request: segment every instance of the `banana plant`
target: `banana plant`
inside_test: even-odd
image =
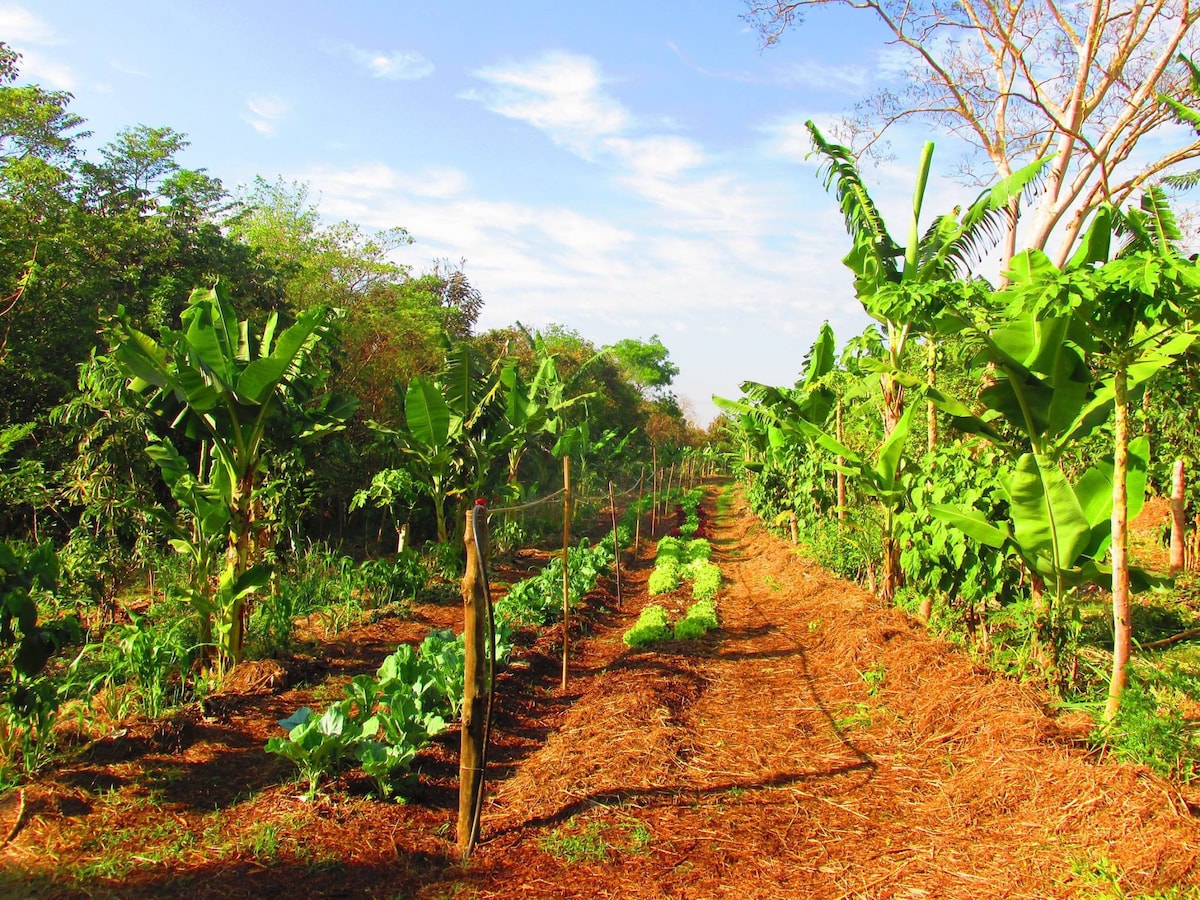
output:
[[[164,329],[158,342],[133,327],[125,316],[115,326],[113,356],[129,376],[131,391],[147,395],[147,406],[173,428],[182,428],[189,437],[200,439],[208,454],[196,476],[208,503],[182,504],[198,521],[200,534],[211,536],[212,528],[224,530],[224,560],[211,594],[213,606],[208,616],[202,609],[203,628],[212,625],[220,667],[238,663],[243,655],[245,599],[263,582],[259,569],[269,542],[259,492],[266,470],[265,453],[272,429],[279,429],[288,443],[305,443],[342,428],[354,409],[354,401],[334,399],[322,390],[327,372],[318,352],[338,314],[326,307],[314,307],[300,314],[292,325],[280,331],[279,316],[273,312],[258,335],[253,334],[248,321],[240,321],[220,284],[193,292],[181,317],[182,330]],[[167,442],[149,446],[174,492],[182,477],[177,451]]]
[[[1088,360],[1097,345],[1083,317],[1069,308],[1064,314],[1037,318],[1028,314],[973,334],[981,347],[978,361],[989,368],[989,383],[978,396],[987,411],[981,414],[959,400],[927,386],[926,392],[960,430],[984,436],[1008,454],[1012,467],[1005,481],[1011,521],[991,523],[978,511],[933,506],[931,512],[987,546],[1015,549],[1031,572],[1053,587],[1053,606],[1036,609],[1039,631],[1056,614],[1071,587],[1112,577],[1102,558],[1112,542],[1111,518],[1118,479],[1113,461],[1101,461],[1072,483],[1062,468],[1063,455],[1108,422],[1118,395],[1112,380],[1098,381]],[[1141,440],[1128,443],[1127,488],[1119,492],[1129,498],[1128,512],[1135,515],[1142,502],[1149,447]],[[1139,386],[1170,360],[1167,354],[1145,354],[1128,372],[1130,386]],[[1032,290],[1017,266],[1013,286],[1003,295],[1014,298]],[[956,320],[965,329],[978,328],[963,317]]]
[[[1185,258],[1179,248],[1182,235],[1161,188],[1153,187],[1144,193],[1140,205],[1124,212],[1109,206],[1099,208],[1076,253],[1061,272],[1042,254],[1030,251],[1016,259],[1010,307],[1031,315],[1071,314],[1082,323],[1092,342],[1093,358],[1105,378],[1105,392],[1111,393],[1114,419],[1111,531],[1114,661],[1106,712],[1108,722],[1115,717],[1125,685],[1132,641],[1129,561],[1127,550],[1128,499],[1135,493],[1125,480],[1133,458],[1128,429],[1129,396],[1149,377],[1172,362],[1190,347],[1196,336],[1185,325],[1200,293],[1200,271],[1193,260]],[[1114,246],[1113,236],[1124,235],[1123,246]]]
[[[906,242],[902,247],[892,237],[866,187],[850,149],[828,142],[810,119],[806,124],[816,155],[823,158],[820,174],[827,189],[834,189],[853,246],[842,262],[853,272],[855,291],[866,312],[881,324],[886,338],[887,368],[880,373],[885,433],[891,434],[904,408],[904,386],[889,373],[899,367],[908,339],[915,331],[930,334],[947,303],[977,300],[984,286],[971,278],[971,265],[999,242],[1013,220],[1019,199],[1033,188],[1050,159],[1036,160],[981,193],[964,213],[960,207],[938,217],[922,233],[921,218],[934,150],[932,141],[924,145],[917,169]]]

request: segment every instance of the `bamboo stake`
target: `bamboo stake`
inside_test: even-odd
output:
[[[637,502],[637,515],[636,519],[634,544],[635,560],[637,555],[640,551],[640,531],[643,514],[642,506],[644,482],[644,466],[643,464],[639,476]]]
[[[1183,572],[1185,562],[1184,538],[1185,516],[1185,463],[1183,459],[1178,459],[1173,466],[1172,491],[1170,505],[1171,516],[1170,561],[1169,575],[1173,577]]]
[[[569,606],[569,561],[571,502],[570,457],[568,453],[563,460],[564,491],[563,512],[563,548],[562,552],[563,574],[563,620],[562,635],[563,643],[561,688],[565,692],[567,688],[570,611]]]
[[[622,608],[622,597],[620,572],[621,550],[618,529],[614,487],[613,483],[610,479],[609,484],[610,504],[612,523],[612,529],[614,541],[614,570],[617,594],[617,607]]]
[[[487,688],[485,674],[486,653],[484,648],[487,598],[486,581],[479,576],[486,561],[487,545],[486,518],[482,516],[480,542],[485,557],[481,559],[477,550],[473,510],[467,510],[464,537],[467,559],[462,591],[464,606],[464,665],[465,673],[461,731],[460,790],[457,829],[458,848],[464,861],[468,860],[478,836],[477,810],[481,809],[484,775]]]
[[[656,456],[656,447],[652,447],[652,468],[651,491],[652,497],[651,520],[651,541],[657,532],[656,524],[657,512],[657,498],[658,472]]]

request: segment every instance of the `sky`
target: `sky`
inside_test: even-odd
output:
[[[850,247],[839,212],[817,177],[803,122],[828,123],[890,77],[896,61],[877,26],[853,11],[819,11],[770,49],[741,17],[741,0],[608,0],[604,3],[395,0],[368,2],[106,0],[102,3],[56,0],[0,2],[0,38],[24,54],[20,80],[73,93],[72,111],[87,120],[93,150],[133,125],[167,126],[189,137],[181,164],[205,169],[232,190],[259,177],[305,182],[326,221],[348,219],[366,228],[405,227],[415,240],[395,256],[419,275],[439,260],[459,261],[486,301],[479,328],[560,323],[599,345],[659,335],[680,371],[673,388],[702,426],[718,414],[711,395],[737,398],[743,380],[792,385],[823,321],[844,341],[868,326],[841,258]],[[896,162],[863,171],[894,233],[902,235],[919,141],[899,136]],[[939,210],[972,200],[976,191],[939,181],[926,205]]]

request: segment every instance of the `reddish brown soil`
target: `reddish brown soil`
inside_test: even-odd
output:
[[[421,759],[419,781],[407,805],[377,802],[352,772],[327,785],[314,803],[304,803],[290,763],[262,751],[278,720],[301,705],[329,702],[352,673],[371,671],[398,642],[417,640],[431,627],[457,624],[457,605],[422,607],[413,621],[390,619],[352,630],[310,662],[263,663],[244,674],[238,689],[156,726],[142,724],[96,742],[51,776],[27,788],[20,829],[0,854],[0,896],[368,897],[1031,898],[1091,896],[1110,888],[1094,872],[1115,872],[1128,896],[1173,886],[1200,889],[1200,799],[1133,767],[1089,757],[1079,728],[1048,717],[1037,692],[997,678],[926,634],[917,623],[803,560],[743,511],[716,517],[709,498],[712,538],[727,584],[718,601],[723,627],[700,641],[630,652],[620,638],[646,601],[647,558],[624,574],[624,608],[616,610],[613,584],[596,593],[574,646],[570,690],[560,693],[556,636],[531,637],[498,683],[498,721],[483,839],[469,867],[459,867],[451,842],[457,801],[456,736],[445,736]]]

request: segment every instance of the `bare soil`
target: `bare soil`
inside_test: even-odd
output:
[[[465,868],[452,847],[457,803],[457,734],[446,734],[420,758],[418,779],[406,804],[376,801],[366,780],[351,771],[327,784],[314,802],[305,802],[291,763],[263,751],[277,721],[303,705],[320,706],[340,696],[343,682],[374,667],[401,642],[419,640],[432,627],[461,627],[458,604],[421,606],[411,619],[390,618],[349,630],[314,656],[249,665],[222,693],[165,721],[135,723],[80,746],[65,765],[0,804],[0,872],[0,897],[226,897],[1043,898],[1103,896],[1111,872],[1128,896],[1176,887],[1200,891],[1200,797],[1132,766],[1090,755],[1085,722],[1052,716],[1038,691],[997,677],[925,632],[920,624],[806,561],[752,518],[736,495],[730,513],[716,515],[714,486],[705,505],[711,537],[726,583],[717,603],[723,627],[702,639],[631,652],[620,639],[645,604],[651,545],[623,573],[621,609],[611,580],[593,594],[574,634],[569,690],[559,691],[560,633],[529,635],[498,682],[497,719],[481,845]],[[510,583],[543,560],[526,554],[497,575]],[[682,592],[666,601],[680,612],[689,600]]]

